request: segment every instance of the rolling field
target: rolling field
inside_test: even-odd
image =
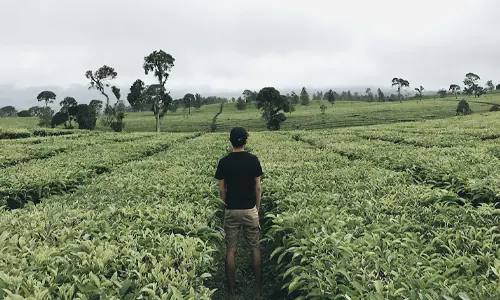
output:
[[[453,97],[442,98],[429,98],[419,102],[415,101],[371,103],[363,102],[347,102],[337,101],[333,106],[326,101],[311,101],[310,105],[306,107],[298,106],[296,111],[291,114],[287,114],[287,120],[282,125],[281,130],[325,129],[354,126],[372,125],[388,123],[413,121],[445,118],[455,116],[458,101]],[[213,117],[219,109],[218,105],[203,106],[198,110],[192,109],[192,115],[187,115],[187,110],[179,109],[174,113],[169,112],[162,121],[162,131],[173,132],[190,132],[207,131]],[[217,121],[217,131],[228,132],[233,126],[243,126],[253,131],[265,131],[265,123],[261,118],[261,113],[254,107],[249,107],[243,111],[238,111],[233,103],[228,103]],[[127,113],[125,120],[125,132],[147,132],[155,131],[155,120],[152,112],[143,112],[141,113]],[[487,103],[500,104],[500,94],[493,94],[477,99],[466,97],[473,112],[478,113],[488,112],[492,105]],[[38,122],[37,118],[0,118],[0,129],[23,128],[34,128]],[[96,130],[105,131],[110,131],[110,128],[105,128],[98,121]],[[327,107],[325,114],[321,114],[319,106],[324,103]]]
[[[323,124],[316,104],[293,114],[283,127],[293,130],[293,125],[316,119],[308,128],[324,129],[261,132],[264,122],[258,119],[258,113],[229,111],[220,117],[221,131],[240,124],[251,129],[248,150],[259,156],[264,172],[261,216],[265,277],[264,299],[500,299],[500,113],[479,114],[481,105],[470,103],[475,115],[428,121],[333,129],[323,128],[350,123],[348,114],[368,115],[375,123],[374,110],[391,108],[393,113],[383,113],[385,120],[409,118],[411,109],[413,117],[454,115],[455,101],[439,99],[408,103],[335,104],[333,111],[328,110]],[[218,186],[213,176],[218,160],[230,150],[227,133],[207,133],[201,113],[187,118],[167,116],[163,127],[184,133],[115,133],[48,130],[40,137],[0,139],[0,223],[0,298],[63,299],[189,299],[224,299],[225,291],[222,228],[223,203],[218,199]],[[247,250],[238,252],[238,299],[252,299],[252,280]],[[149,128],[149,124],[137,121],[136,130]]]

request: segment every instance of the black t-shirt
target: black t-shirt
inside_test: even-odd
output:
[[[256,204],[256,178],[263,174],[260,163],[257,157],[247,152],[232,152],[220,160],[216,171],[215,178],[219,180],[224,179],[227,191],[226,196],[226,209],[252,209]]]

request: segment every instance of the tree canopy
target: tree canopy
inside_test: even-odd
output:
[[[94,72],[88,70],[85,74],[86,78],[90,80],[88,89],[95,89],[99,91],[102,95],[106,97],[106,107],[110,107],[110,102],[109,97],[105,91],[105,88],[110,86],[109,80],[113,80],[117,77],[117,73],[114,68],[110,67],[111,66],[104,65]]]
[[[279,91],[272,87],[266,87],[261,89],[257,95],[256,102],[257,100],[257,108],[263,111],[263,116],[266,120],[267,125],[267,129],[272,130],[279,130],[282,122],[286,120],[286,116],[280,111],[286,109],[288,102],[285,97],[282,96]]]
[[[40,102],[44,101],[47,108],[49,103],[53,103],[56,99],[56,97],[57,97],[55,93],[51,91],[42,91],[37,97],[38,102]]]

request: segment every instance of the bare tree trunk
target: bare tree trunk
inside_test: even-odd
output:
[[[161,131],[160,127],[161,123],[160,125],[160,119],[159,115],[155,115],[156,121],[156,132],[160,133],[159,132]]]

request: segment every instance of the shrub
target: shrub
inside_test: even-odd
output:
[[[51,127],[54,128],[60,125],[65,123],[67,120],[67,115],[66,113],[58,112],[52,117],[51,122]]]
[[[472,114],[472,110],[470,108],[468,103],[463,98],[459,103],[457,107],[457,113],[456,115],[462,114],[464,115],[468,115]]]
[[[18,117],[31,117],[31,115],[29,111],[27,110],[23,110],[18,113]]]
[[[91,130],[95,129],[96,123],[97,117],[96,119],[95,111],[93,108],[86,104],[82,104],[78,105],[78,110],[76,116],[76,121],[79,125],[79,129],[86,129]]]
[[[490,108],[490,112],[499,111],[500,111],[500,106],[498,105],[494,105]]]

